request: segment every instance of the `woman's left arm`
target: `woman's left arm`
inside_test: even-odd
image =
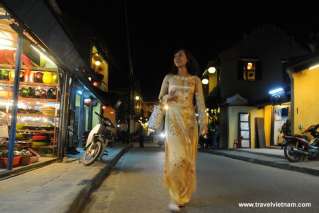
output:
[[[203,92],[203,90],[200,78],[198,77],[196,77],[195,88],[195,96],[197,112],[199,114],[198,123],[199,121],[200,130],[200,134],[202,135],[206,135],[208,132],[208,117],[205,110],[206,110],[205,102]]]

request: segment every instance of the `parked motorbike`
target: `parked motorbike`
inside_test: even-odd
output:
[[[104,117],[96,112],[94,114],[98,115],[100,123],[95,126],[90,132],[87,138],[85,146],[85,152],[83,156],[82,163],[85,165],[90,165],[95,162],[98,158],[100,158],[105,154],[104,151],[105,149],[113,138],[113,134],[112,132],[114,131],[115,127],[109,119]]]
[[[307,158],[310,160],[315,159],[319,157],[319,132],[316,130],[319,128],[319,124],[315,124],[317,125],[312,125],[302,132],[302,135],[295,135],[291,136],[287,135],[283,136],[284,140],[283,144],[285,157],[286,157],[288,161],[293,162],[298,162],[306,159]],[[312,137],[312,139],[308,139],[308,138],[305,133],[310,133]]]

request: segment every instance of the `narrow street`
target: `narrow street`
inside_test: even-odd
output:
[[[198,183],[198,188],[193,197],[191,202],[182,212],[272,212],[318,212],[319,206],[318,196],[319,184],[318,177],[249,163],[220,156],[216,156],[211,154],[199,153],[197,165]],[[143,149],[139,148],[134,148],[125,155],[124,155],[108,178],[107,177],[98,190],[92,194],[90,201],[83,212],[88,213],[94,213],[105,212],[120,213],[129,212],[133,213],[168,212],[167,205],[169,201],[168,194],[162,184],[161,180],[164,155],[163,149],[155,147],[147,147]],[[311,202],[312,208],[257,208],[238,208],[238,202]]]

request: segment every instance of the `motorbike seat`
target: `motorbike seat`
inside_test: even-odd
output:
[[[306,142],[308,141],[308,137],[305,135],[296,134],[296,135],[291,136],[293,135],[291,135],[287,136],[289,135],[284,136],[284,140],[285,139],[288,141],[295,141],[298,137],[300,141],[300,139],[301,139]]]
[[[300,138],[304,138],[302,139],[308,140],[308,137],[305,135],[295,134],[294,136]]]

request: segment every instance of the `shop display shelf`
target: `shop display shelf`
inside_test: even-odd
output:
[[[53,103],[58,103],[60,102],[56,99],[52,99],[36,98],[28,98],[20,96],[19,96],[18,100],[19,102],[22,101],[22,103],[34,104],[38,104]],[[12,97],[8,96],[10,97],[6,97],[4,98],[9,99],[11,98],[12,100]],[[0,100],[2,98],[1,96]]]
[[[23,116],[28,117],[38,117],[51,118],[58,117],[54,115],[35,114],[36,113],[32,114],[34,113],[17,113],[17,116],[20,117],[25,117]]]
[[[38,103],[43,103],[54,102],[52,103],[56,102],[55,103],[59,101],[56,99],[49,99],[33,98],[28,98],[20,96],[19,97],[18,101],[19,100],[26,102],[37,104]]]
[[[58,85],[56,83],[52,84],[39,83],[33,82],[24,82],[20,81],[20,86],[24,86],[39,87],[43,88],[46,87],[44,88],[57,87]],[[8,86],[12,87],[13,85],[13,81],[4,80],[0,80],[0,85],[3,86]]]
[[[53,131],[39,130],[15,130],[20,133],[26,132],[33,133],[41,133],[52,134],[56,133]]]
[[[33,67],[32,66],[31,71],[45,71],[54,72],[58,72],[58,69],[56,68],[47,68],[37,67]],[[6,64],[0,64],[0,69],[15,69],[15,66],[14,65]],[[21,70],[29,70],[31,69],[25,66],[23,66],[22,65]]]

